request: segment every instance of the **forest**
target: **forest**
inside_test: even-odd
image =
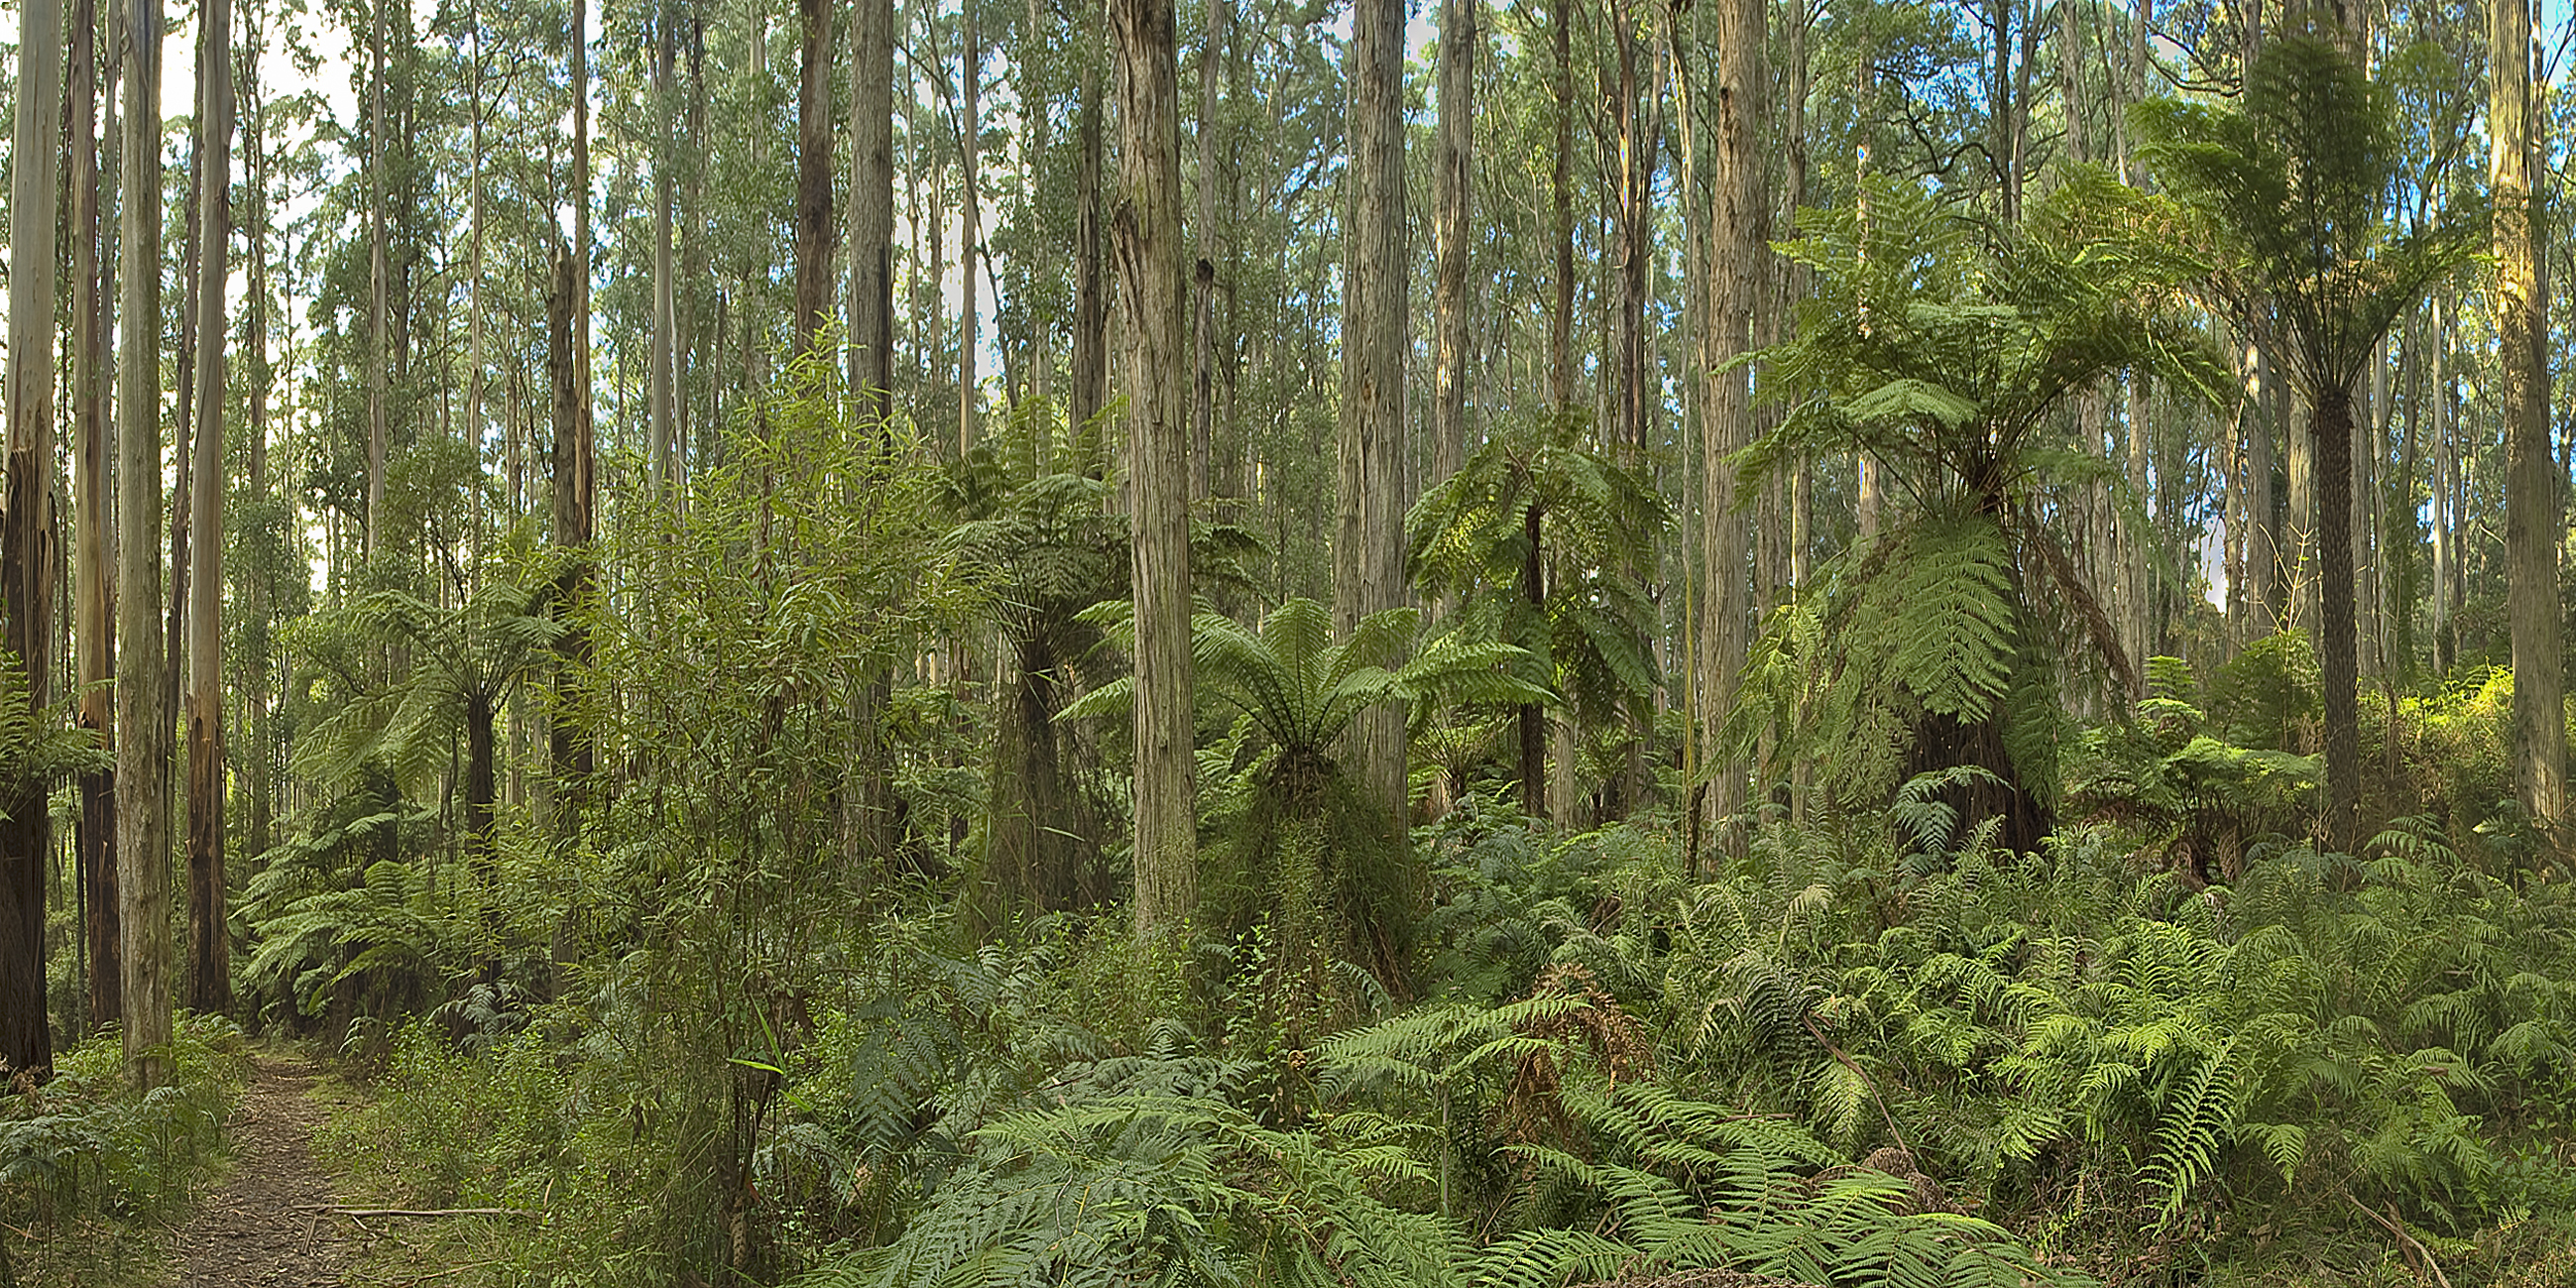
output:
[[[1,15],[7,316],[0,502],[0,1286],[922,1288],[1135,1284],[1366,1288],[2576,1287],[2576,846],[2567,693],[2576,222],[2558,216],[2576,160],[2576,18],[2526,0],[781,0],[17,0]]]

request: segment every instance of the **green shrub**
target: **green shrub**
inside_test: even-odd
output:
[[[182,1015],[174,1027],[168,1084],[139,1094],[128,1078],[121,1040],[114,1032],[82,1041],[57,1055],[55,1078],[37,1087],[18,1082],[0,1100],[0,1227],[0,1251],[39,1281],[88,1282],[129,1268],[114,1264],[124,1258],[151,1258],[157,1250],[137,1233],[171,1219],[186,1204],[191,1188],[221,1157],[221,1128],[250,1072],[238,1028],[219,1016]]]

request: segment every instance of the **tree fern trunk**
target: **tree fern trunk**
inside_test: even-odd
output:
[[[2325,829],[2331,843],[2346,848],[2354,844],[2360,788],[2357,713],[2357,623],[2351,518],[2353,405],[2349,390],[2323,387],[2315,392],[2310,437],[2314,452],[2320,632],[2319,664],[2323,693],[2328,804]]]
[[[1909,776],[1970,765],[1986,769],[1996,779],[1948,788],[1938,798],[1957,812],[1960,835],[1992,818],[2001,818],[1995,844],[2012,853],[2038,852],[2045,838],[2054,831],[2054,817],[2043,798],[2027,784],[2008,752],[2000,714],[1966,722],[1947,712],[1931,712],[1918,719],[1906,771]]]
[[[1546,764],[1546,708],[1534,702],[1520,705],[1517,715],[1519,766],[1523,811],[1533,819],[1547,817]],[[1534,621],[1540,620],[1544,602],[1542,532],[1542,507],[1534,503],[1525,509],[1522,594]]]

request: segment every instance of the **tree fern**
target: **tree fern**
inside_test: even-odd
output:
[[[1561,416],[1537,425],[1504,425],[1452,475],[1423,494],[1407,518],[1411,563],[1424,590],[1447,601],[1449,634],[1510,642],[1525,650],[1533,667],[1527,678],[1561,696],[1580,720],[1599,721],[1623,709],[1639,715],[1661,676],[1651,643],[1656,610],[1629,571],[1651,561],[1656,543],[1672,519],[1648,478],[1585,446],[1582,425]],[[1541,573],[1541,585],[1526,584],[1533,568]]]
[[[2158,225],[2166,209],[2095,171],[2077,171],[2018,227],[1995,234],[1942,207],[1932,193],[1873,180],[1866,224],[1850,209],[1811,212],[1786,252],[1815,275],[1791,339],[1765,353],[1779,396],[1792,402],[1779,427],[1738,457],[1748,483],[1784,473],[1820,453],[1863,452],[1879,463],[1909,502],[1877,544],[1853,551],[1825,574],[1816,613],[1833,659],[1822,671],[1843,696],[1814,725],[1777,728],[1790,741],[1824,735],[1827,767],[1863,795],[1887,790],[1906,755],[1882,757],[1891,736],[1926,769],[1976,762],[2012,783],[2006,797],[2050,791],[2049,740],[2023,725],[2055,710],[2056,678],[2066,660],[2095,661],[2125,687],[2133,671],[2089,585],[2055,535],[2059,501],[2104,482],[2098,462],[2060,442],[2059,406],[2092,383],[2119,370],[2152,370],[2185,389],[2217,391],[2221,365],[2170,300],[2188,268]],[[2031,850],[2048,829],[2029,798],[2013,801],[2005,844]],[[1777,682],[1748,689],[1777,713]]]

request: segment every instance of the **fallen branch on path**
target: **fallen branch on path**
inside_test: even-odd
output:
[[[496,1207],[421,1209],[367,1208],[338,1205],[307,1205],[306,1210],[358,1218],[377,1217],[434,1218],[480,1216],[535,1216],[540,1214],[534,1210]]]
[[[2411,1250],[2410,1263],[2418,1256],[2433,1279],[2443,1288],[2451,1288],[2450,1282],[2433,1257],[2432,1252],[2407,1231],[2403,1224],[2395,1218],[2393,1205],[2389,1216],[2383,1216],[2360,1202],[2347,1190],[2343,1191],[2345,1197],[2355,1208],[2392,1233],[2405,1249]]]

